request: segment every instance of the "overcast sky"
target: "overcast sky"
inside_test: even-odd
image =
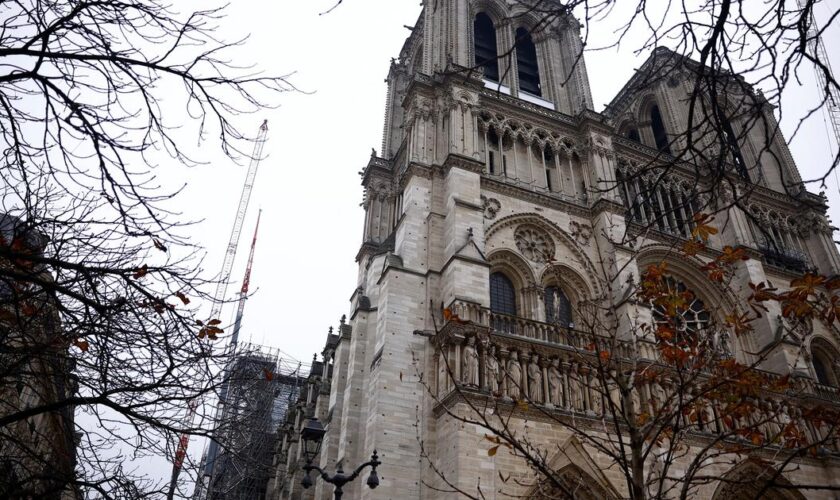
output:
[[[329,15],[319,16],[334,0],[278,1],[237,0],[230,5],[222,33],[252,35],[244,49],[235,53],[243,64],[255,62],[267,74],[281,74],[296,71],[292,81],[311,94],[285,94],[280,108],[252,116],[254,134],[264,118],[270,121],[266,160],[260,165],[228,296],[238,291],[258,208],[264,209],[251,286],[255,293],[246,306],[241,339],[278,348],[292,357],[308,362],[323,346],[327,329],[348,312],[349,299],[356,286],[357,267],[354,258],[361,242],[363,214],[359,171],[366,165],[372,148],[380,150],[384,114],[385,84],[390,58],[396,57],[409,31],[403,25],[413,26],[421,9],[418,0],[347,0]],[[204,218],[195,237],[207,247],[206,270],[218,274],[247,167],[234,165],[220,155],[211,167],[191,170],[187,191],[179,202],[189,216]],[[648,54],[635,56],[629,45],[622,49],[587,54],[586,61],[596,111],[601,111]],[[828,135],[821,115],[791,147],[805,178],[826,167],[829,160]],[[812,87],[787,97],[794,108],[803,109],[815,94]],[[833,183],[827,194],[834,205],[832,212],[840,215],[837,186]],[[201,455],[201,445],[193,441],[190,455]],[[812,72],[804,71],[804,82],[813,85]],[[233,306],[222,312],[226,321],[233,313]],[[837,54],[831,55],[835,68],[840,68]],[[213,203],[199,202],[210,193]]]

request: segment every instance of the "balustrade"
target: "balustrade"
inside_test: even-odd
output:
[[[581,414],[593,418],[600,418],[614,409],[620,412],[626,403],[621,401],[613,370],[607,375],[597,363],[608,352],[611,359],[657,363],[659,350],[653,342],[642,339],[628,341],[594,335],[571,328],[492,312],[474,303],[458,301],[449,308],[459,321],[449,322],[458,328],[443,331],[435,340],[438,348],[437,365],[437,394],[441,400],[456,388],[481,393],[507,402],[524,401],[543,406],[547,409]],[[780,439],[779,432],[789,422],[801,420],[801,427],[815,442],[823,440],[835,430],[819,428],[802,418],[803,410],[814,405],[816,399],[840,404],[840,390],[805,378],[792,381],[795,388],[783,396],[769,390],[759,398],[744,400],[755,409],[741,420],[725,417],[724,404],[693,393],[698,401],[691,406],[699,414],[683,424],[699,434],[731,433],[736,440],[741,428],[754,427],[772,443]],[[632,391],[633,406],[652,415],[660,412],[676,388],[665,379],[656,378],[638,384]],[[832,438],[825,447],[831,453],[838,452],[836,443]],[[763,373],[768,384],[772,385],[778,375]]]

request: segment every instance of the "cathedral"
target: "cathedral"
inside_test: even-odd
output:
[[[476,498],[638,498],[626,470],[603,443],[620,447],[624,437],[609,413],[627,406],[659,408],[678,384],[654,379],[637,381],[627,402],[604,376],[593,375],[587,339],[600,335],[611,341],[611,375],[627,366],[659,366],[661,353],[650,332],[664,314],[658,307],[626,296],[651,265],[665,270],[664,285],[691,299],[678,309],[680,335],[709,335],[706,345],[721,359],[754,366],[765,380],[794,380],[796,389],[751,388],[754,411],[750,435],[716,438],[737,425],[708,402],[682,435],[679,451],[663,459],[668,444],[652,443],[637,465],[645,477],[661,476],[658,482],[645,480],[645,498],[836,498],[840,489],[840,456],[834,425],[801,424],[803,438],[821,443],[813,454],[792,454],[774,437],[815,408],[840,407],[840,330],[819,320],[792,324],[778,303],[768,302],[743,336],[715,328],[732,321],[723,316],[749,302],[753,284],[767,283],[781,289],[805,273],[836,276],[840,265],[823,196],[807,193],[769,104],[744,85],[723,84],[723,109],[750,108],[719,119],[714,134],[698,132],[688,144],[697,62],[658,47],[602,112],[594,112],[578,23],[571,15],[546,19],[521,3],[502,0],[429,0],[389,72],[382,147],[362,171],[365,221],[350,309],[323,349],[325,368],[309,378],[296,407],[289,412],[276,453],[267,499],[332,499],[333,487],[317,477],[304,489],[302,426],[315,417],[326,430],[315,463],[327,471],[352,470],[378,452],[380,484],[374,490],[365,484],[366,473],[343,488],[347,498],[418,499],[459,498],[462,491]],[[725,283],[710,280],[703,267],[734,247],[745,253]],[[700,213],[714,214],[704,247],[688,256],[682,249],[706,220]],[[490,420],[527,442],[520,451],[486,429]],[[699,174],[712,156],[726,159],[717,175]],[[540,477],[540,466],[555,472],[551,485]],[[530,452],[542,457],[539,467],[523,458]],[[743,436],[763,445],[747,449]]]

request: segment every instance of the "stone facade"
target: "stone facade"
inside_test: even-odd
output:
[[[551,464],[558,469],[573,465],[574,476],[587,478],[589,498],[627,497],[628,487],[620,471],[603,455],[579,441],[566,427],[539,415],[554,410],[598,433],[610,433],[601,416],[613,388],[600,386],[571,353],[584,348],[580,329],[594,300],[615,303],[614,329],[633,349],[618,346],[619,355],[656,360],[656,345],[638,335],[639,325],[652,323],[652,308],[621,299],[627,284],[637,282],[645,266],[665,261],[675,282],[691,288],[704,307],[691,321],[706,324],[749,295],[749,283],[771,282],[780,287],[809,268],[833,276],[840,268],[823,197],[788,188],[800,178],[782,135],[775,131],[768,147],[757,146],[776,124],[769,108],[759,107],[764,125],[739,135],[742,154],[728,181],[698,190],[694,166],[674,161],[667,176],[651,179],[637,172],[684,146],[675,132],[686,125],[688,83],[677,76],[640,84],[641,76],[690,62],[659,48],[603,113],[593,112],[585,63],[576,57],[580,50],[579,24],[570,17],[539,26],[535,13],[501,0],[447,0],[428,3],[390,71],[382,154],[372,156],[363,173],[365,225],[349,319],[327,360],[333,367],[328,396],[319,399],[315,411],[327,429],[319,465],[330,470],[353,467],[379,451],[381,487],[369,491],[361,480],[344,488],[348,498],[450,498],[430,462],[455,484],[468,490],[480,483],[487,498],[497,498],[503,475],[526,479],[531,470],[505,450],[489,457],[483,431],[453,417],[468,411],[468,397],[535,401],[541,409],[523,409],[510,425],[526,427],[532,438],[563,447]],[[749,336],[713,339],[719,353],[747,364],[756,360],[766,373],[798,377],[804,404],[835,404],[840,336],[835,328],[815,322],[798,342],[776,341],[784,324],[778,306],[771,304]],[[699,265],[714,258],[727,244],[744,246],[752,258],[739,265],[729,288],[719,288],[698,271]],[[678,256],[672,248],[691,235],[694,214],[721,206],[716,223],[721,230],[697,257]],[[490,17],[495,33],[501,81],[484,80],[475,53],[478,15]],[[835,449],[820,458],[802,459],[790,482],[840,485]],[[533,73],[516,65],[528,55],[509,50],[522,26],[531,32],[538,70],[538,95],[520,90]],[[491,304],[491,281],[500,274],[513,291],[508,310]],[[765,465],[720,463],[709,469],[714,475],[751,474]],[[280,498],[329,498],[331,489],[318,480],[314,489],[291,491]],[[730,498],[722,482],[710,481],[695,493],[703,498]],[[643,401],[663,396],[668,388],[654,384],[644,387]],[[660,206],[635,202],[642,191],[655,193]],[[529,490],[512,486],[504,492],[528,496]],[[815,492],[808,498],[832,498],[833,493]],[[787,492],[777,498],[801,498]]]
[[[78,382],[72,373],[74,362],[67,351],[67,344],[62,340],[58,313],[54,300],[43,292],[36,294],[28,293],[24,280],[17,282],[0,280],[0,417],[13,417],[34,408],[58,405],[55,411],[40,411],[28,418],[18,419],[0,427],[0,498],[81,499],[80,490],[74,485],[75,475],[77,437],[74,427],[74,407],[63,403],[77,392]],[[46,236],[27,227],[24,221],[7,214],[0,214],[0,244],[13,248],[21,254],[41,255],[47,242]],[[23,266],[0,258],[0,266],[7,268],[9,277],[19,273]],[[42,272],[40,279],[51,280],[48,270],[28,268],[30,272]]]

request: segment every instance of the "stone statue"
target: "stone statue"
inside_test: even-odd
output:
[[[583,396],[580,377],[576,363],[572,363],[569,372],[569,384],[570,398],[569,405],[572,410],[579,410],[583,409]]]
[[[539,355],[534,354],[528,367],[529,389],[529,397],[533,402],[538,403],[543,401],[543,379],[542,370],[539,364]]]
[[[514,400],[519,400],[521,397],[522,371],[518,357],[517,351],[512,351],[510,355],[510,359],[507,366],[508,384],[509,387],[507,392],[509,397]]]
[[[488,350],[485,355],[485,384],[490,393],[495,395],[499,393],[499,377],[500,373],[498,361],[495,356],[495,346],[491,344],[488,348]]]
[[[562,398],[562,375],[559,368],[559,358],[554,358],[551,363],[548,369],[549,401],[556,406],[562,406],[563,403]]]
[[[475,337],[469,337],[463,348],[462,359],[462,367],[461,380],[464,385],[478,387],[479,383],[479,362],[478,353],[475,347]]]
[[[438,365],[438,378],[437,382],[438,388],[438,397],[441,397],[445,395],[447,389],[447,385],[449,375],[448,370],[446,356],[442,351],[439,356]]]

